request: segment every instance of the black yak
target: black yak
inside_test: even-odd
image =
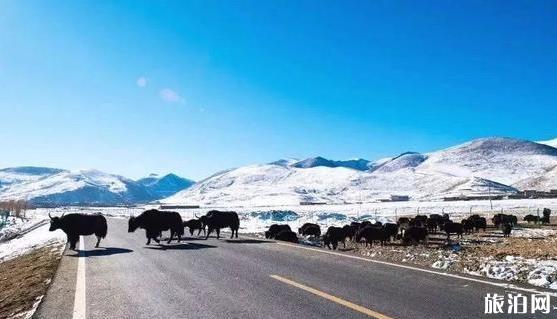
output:
[[[496,214],[492,219],[493,224],[497,227],[501,225],[507,224],[511,224],[512,226],[517,225],[517,217],[514,215],[500,214]]]
[[[133,232],[138,228],[145,229],[147,240],[146,246],[150,244],[151,239],[160,244],[158,237],[162,231],[170,230],[170,236],[167,243],[170,243],[175,235],[178,237],[178,242],[181,242],[181,237],[184,233],[184,228],[182,218],[178,212],[160,211],[155,209],[151,209],[143,212],[143,213],[136,217],[130,217],[128,232]]]
[[[337,249],[339,241],[340,242],[344,243],[344,247],[346,247],[345,242],[346,234],[344,229],[339,227],[331,226],[327,229],[327,231],[323,237],[324,245],[331,249],[331,244],[332,246],[332,250]]]
[[[359,228],[360,227],[358,227],[354,225],[347,225],[343,226],[343,228],[346,236],[344,237],[349,238],[350,241],[353,241],[354,238]]]
[[[468,218],[469,219],[463,219],[461,222],[464,233],[469,234],[473,231],[474,227],[474,222],[472,219]]]
[[[61,217],[52,217],[49,212],[50,222],[50,226],[49,231],[54,231],[61,228],[66,234],[70,245],[70,249],[75,250],[76,244],[78,241],[80,235],[90,235],[95,234],[97,238],[97,242],[95,247],[99,247],[99,245],[101,238],[105,238],[107,234],[107,222],[104,216],[98,214],[94,215],[78,214],[74,213],[66,215],[62,215]]]
[[[386,223],[382,226],[385,231],[388,240],[394,239],[398,233],[398,231],[399,229],[397,224],[393,223]]]
[[[275,239],[281,241],[291,242],[294,243],[298,243],[298,239],[297,234],[289,230],[284,230],[275,235]]]
[[[424,241],[427,245],[428,233],[427,228],[423,227],[411,226],[404,230],[402,238],[402,242],[406,244],[410,242],[417,243],[420,241]]]
[[[287,231],[291,232],[291,229],[289,225],[285,224],[281,225],[277,224],[272,224],[266,232],[265,230],[265,238],[270,239],[275,239],[275,238],[279,233],[283,231]]]
[[[238,232],[240,221],[237,213],[232,211],[224,211],[212,210],[207,213],[204,217],[204,224],[207,225],[208,229],[205,239],[207,239],[213,230],[215,230],[217,234],[217,239],[221,238],[220,237],[220,229],[230,227],[232,233],[230,238],[234,238],[234,233],[236,238],[238,238]]]
[[[533,223],[538,223],[540,220],[541,219],[537,216],[529,214],[530,215],[526,215],[523,219],[523,220],[529,222],[527,223],[535,222]]]
[[[316,224],[310,223],[305,223],[298,229],[298,233],[303,236],[310,236],[319,237],[321,234],[320,226]]]
[[[191,219],[183,223],[184,228],[189,228],[190,235],[193,236],[194,231],[197,230],[198,230],[197,236],[198,234],[198,237],[203,229],[204,235],[205,233],[205,228],[203,227],[203,223],[198,219]]]
[[[443,226],[443,230],[446,234],[447,236],[447,240],[450,244],[450,234],[455,234],[461,238],[464,231],[464,227],[463,224],[454,222],[446,222]]]
[[[369,244],[371,247],[374,241],[379,241],[382,245],[386,243],[388,236],[384,228],[376,227],[368,227],[360,228],[356,234],[355,239],[356,242],[360,242],[363,237],[366,241],[366,248]]]

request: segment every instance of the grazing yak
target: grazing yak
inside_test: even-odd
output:
[[[198,219],[191,219],[183,223],[184,228],[189,228],[190,235],[193,236],[194,231],[197,230],[199,230],[198,231],[197,235],[198,237],[203,229],[204,234],[204,236],[206,232],[203,223]]]
[[[534,222],[534,223],[538,223],[540,220],[541,219],[537,216],[529,214],[529,215],[524,216],[523,220],[529,223]]]
[[[485,217],[481,217],[477,215],[473,215],[468,219],[473,221],[473,225],[476,232],[480,230],[482,228],[485,233],[487,226],[487,221]]]
[[[319,237],[321,234],[320,226],[316,224],[312,223],[305,223],[298,229],[298,233],[303,236],[310,236]]]
[[[298,238],[296,233],[289,230],[282,230],[273,238],[280,241],[284,241],[294,243],[298,243]]]
[[[349,238],[350,241],[353,241],[356,234],[359,228],[359,227],[351,225],[346,225],[342,227],[345,233],[346,238]]]
[[[203,221],[205,226],[207,224],[208,230],[205,238],[206,240],[214,229],[217,234],[217,239],[221,238],[220,237],[220,229],[230,227],[232,233],[230,238],[234,238],[234,233],[236,238],[238,238],[238,232],[240,221],[237,213],[232,211],[224,211],[212,210],[207,213],[204,217]]]
[[[385,231],[387,238],[388,241],[391,241],[391,239],[394,239],[398,233],[398,225],[394,223],[386,223],[382,226]]]
[[[474,230],[474,221],[470,219],[463,219],[461,222],[464,233],[469,234]]]
[[[80,235],[90,235],[95,234],[97,238],[97,242],[95,247],[99,247],[99,245],[101,238],[105,238],[107,234],[107,222],[104,216],[99,214],[93,215],[80,214],[74,213],[66,215],[62,215],[61,217],[52,217],[49,212],[50,222],[50,226],[49,231],[53,231],[60,229],[66,233],[70,245],[70,249],[75,250]]]
[[[327,230],[327,232],[323,235],[323,239],[324,245],[331,249],[331,244],[333,250],[337,249],[339,241],[343,243],[344,247],[346,247],[345,243],[346,235],[345,231],[343,228],[332,226],[330,226]]]
[[[270,239],[275,239],[277,235],[283,231],[286,231],[291,232],[291,229],[289,225],[285,224],[282,225],[278,224],[272,224],[266,232],[265,230],[265,238]]]
[[[464,231],[464,227],[463,224],[454,222],[446,222],[443,226],[442,230],[447,234],[447,240],[450,240],[450,234],[456,234],[462,238],[462,235]]]
[[[508,224],[514,225],[513,226],[517,225],[517,221],[518,221],[517,217],[515,215],[497,214],[492,218],[493,225],[494,224],[497,228],[501,225]]]
[[[363,237],[366,241],[366,248],[369,244],[372,247],[373,241],[379,241],[381,245],[385,244],[387,240],[387,234],[384,228],[380,227],[365,227],[358,230],[355,237],[356,242],[360,242]]]
[[[421,241],[423,241],[427,244],[428,235],[427,228],[423,227],[411,226],[407,228],[406,228],[403,233],[402,238],[403,243],[407,244],[410,242],[417,243]]]
[[[138,228],[145,229],[147,240],[146,246],[150,244],[151,239],[158,243],[160,243],[158,238],[162,231],[170,230],[170,236],[167,243],[170,243],[175,235],[178,237],[178,242],[181,242],[181,237],[184,233],[184,228],[182,218],[178,212],[160,211],[155,209],[151,209],[143,212],[143,213],[136,217],[130,217],[128,224],[129,224],[128,232],[134,232]]]

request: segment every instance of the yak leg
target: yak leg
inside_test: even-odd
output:
[[[100,236],[96,236],[97,238],[97,242],[95,246],[97,248],[98,248],[101,240],[101,237]]]
[[[220,239],[220,228],[216,228],[217,238],[218,239]]]
[[[210,227],[209,227],[205,237],[205,239],[209,239],[208,238],[213,229]]]
[[[238,229],[237,227],[235,231],[236,233],[236,238],[238,238]]]
[[[170,232],[170,237],[167,242],[167,244],[171,244],[170,243],[172,240],[175,233],[172,229]]]
[[[70,249],[75,251],[76,249],[76,244],[79,240],[79,235],[75,235],[77,236],[73,236],[69,237],[70,245]]]
[[[231,231],[232,233],[230,238],[233,239],[234,237],[234,230],[231,226]]]

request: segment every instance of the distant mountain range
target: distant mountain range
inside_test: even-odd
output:
[[[180,203],[210,205],[291,205],[303,202],[315,202],[338,203],[365,201],[388,198],[392,195],[408,195],[413,199],[438,199],[449,196],[499,194],[511,194],[523,189],[551,190],[557,187],[557,140],[538,142],[509,138],[494,137],[479,139],[439,151],[428,153],[407,152],[398,156],[373,162],[365,159],[338,161],[317,157],[300,160],[280,160],[267,164],[246,166],[217,173],[162,201],[166,203]]]
[[[154,175],[136,181],[122,176],[106,173],[96,170],[86,170],[72,171],[54,168],[36,167],[15,167],[0,170],[0,200],[26,199],[33,204],[39,206],[82,205],[118,205],[144,203],[170,196],[192,185],[193,181],[170,174],[161,177]]]
[[[177,204],[216,205],[296,205],[302,202],[351,203],[389,198],[393,195],[406,195],[415,200],[434,200],[452,196],[507,195],[526,189],[546,190],[557,189],[557,139],[539,142],[508,138],[494,137],[474,140],[460,145],[429,153],[406,152],[394,157],[371,161],[365,159],[333,160],[318,156],[302,160],[284,159],[267,164],[253,165],[220,171],[197,183],[173,174],[162,176],[152,174],[147,177],[136,180],[95,170],[72,171],[54,168],[34,167],[14,167],[0,170],[0,200],[25,199],[38,206],[55,205],[115,205],[145,203],[155,201]]]

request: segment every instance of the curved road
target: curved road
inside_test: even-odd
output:
[[[501,283],[441,275],[434,272],[395,266],[347,256],[341,253],[333,254],[321,249],[252,239],[188,239],[179,244],[145,246],[144,231],[127,234],[127,221],[123,219],[109,219],[109,233],[99,249],[94,248],[94,236],[87,237],[81,255],[71,251],[65,252],[53,283],[34,317],[39,318],[295,318],[403,318],[407,319],[428,318],[510,318],[508,314],[484,315],[484,298],[487,293],[504,295],[508,292],[519,292],[530,295],[527,291],[500,287]],[[547,315],[522,315],[517,318],[557,318],[557,309]],[[556,299],[552,298],[552,305],[557,306]]]

